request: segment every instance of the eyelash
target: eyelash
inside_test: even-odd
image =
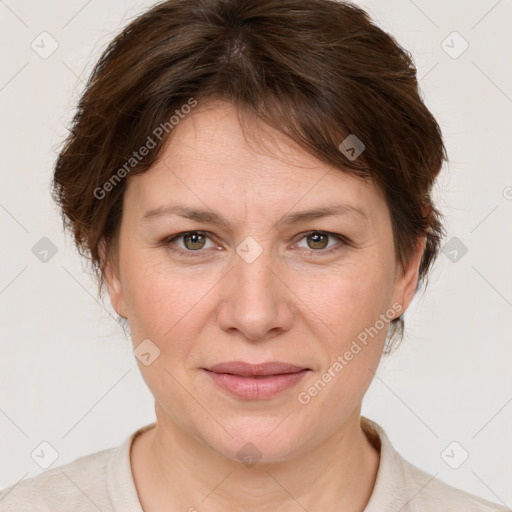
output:
[[[194,234],[205,236],[211,240],[211,238],[207,232],[203,231],[187,231],[165,238],[160,245],[166,246],[171,251],[189,257],[199,257],[204,250],[199,249],[195,251],[188,250],[184,250],[180,248],[172,248],[171,245],[174,241],[187,235]],[[337,245],[335,247],[325,250],[320,249],[318,250],[310,249],[310,253],[321,253],[321,255],[328,255],[340,251],[345,246],[351,245],[350,241],[346,236],[324,231],[311,231],[303,234],[299,241],[311,235],[316,234],[323,235],[337,239],[342,244],[341,246]]]

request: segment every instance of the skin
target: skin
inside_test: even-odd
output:
[[[406,310],[415,292],[424,238],[404,272],[395,259],[389,209],[376,187],[324,164],[273,129],[254,123],[253,133],[259,135],[260,144],[244,136],[234,106],[218,101],[192,111],[174,130],[171,142],[158,162],[147,173],[129,177],[125,193],[117,256],[105,263],[104,270],[112,305],[129,322],[134,347],[149,338],[161,352],[149,366],[138,362],[143,377],[155,399],[156,427],[136,437],[131,449],[131,465],[139,498],[145,512],[169,510],[228,511],[300,511],[363,511],[371,495],[379,464],[379,455],[360,426],[361,402],[380,361],[388,324],[306,405],[296,396],[317,381],[350,346],[360,332],[373,325],[394,303]],[[234,359],[252,362],[283,361],[312,369],[298,384],[267,400],[242,400],[219,388],[202,368]],[[142,219],[146,211],[176,203],[217,212],[229,222],[229,228],[171,215]],[[349,214],[309,220],[288,226],[278,222],[284,215],[334,204],[347,204],[364,211],[364,216]],[[237,246],[250,235],[263,251],[251,264],[236,254]],[[250,441],[263,456],[252,468],[242,464],[236,453]],[[173,235],[193,230],[205,231],[209,237],[161,242]],[[345,245],[334,237],[313,239],[310,230],[345,235],[352,243]],[[179,248],[196,256],[179,255]]]

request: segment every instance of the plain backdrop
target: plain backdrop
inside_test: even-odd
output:
[[[446,482],[496,502],[512,506],[512,271],[512,177],[510,161],[512,98],[511,38],[512,4],[510,0],[451,1],[374,0],[358,2],[415,57],[424,100],[441,124],[450,158],[435,189],[435,196],[446,218],[447,244],[435,265],[426,293],[416,298],[406,315],[406,337],[397,352],[383,361],[363,404],[363,414],[382,424],[397,450],[409,461]],[[46,441],[59,453],[54,467],[99,450],[117,446],[136,428],[154,421],[153,400],[137,369],[131,347],[107,302],[98,302],[94,282],[62,229],[61,220],[49,194],[52,166],[85,80],[102,49],[127,22],[154,2],[138,0],[50,0],[44,1],[0,0],[1,64],[0,68],[1,156],[0,219],[2,234],[0,276],[1,341],[0,364],[0,489],[44,471],[30,455]]]

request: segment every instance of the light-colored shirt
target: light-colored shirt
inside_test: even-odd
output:
[[[143,512],[134,482],[130,462],[130,451],[134,437],[155,425],[151,424],[143,427],[130,435],[121,446],[94,453],[77,459],[67,464],[52,468],[32,478],[24,480],[0,492],[0,512]],[[364,512],[511,512],[510,508],[498,505],[447,485],[406,461],[393,447],[381,426],[363,416],[360,423],[368,438],[380,453],[380,461],[375,486]]]

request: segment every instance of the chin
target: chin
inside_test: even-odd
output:
[[[267,419],[261,418],[256,419],[246,418],[239,418],[230,423],[227,429],[232,437],[223,430],[218,433],[220,437],[212,436],[211,430],[204,433],[203,442],[216,452],[225,458],[237,462],[241,462],[249,468],[256,464],[275,463],[291,459],[303,448],[300,441],[306,437],[297,430],[297,425],[291,430],[289,425],[285,425],[286,421],[282,422],[282,418],[277,419],[273,416]]]

